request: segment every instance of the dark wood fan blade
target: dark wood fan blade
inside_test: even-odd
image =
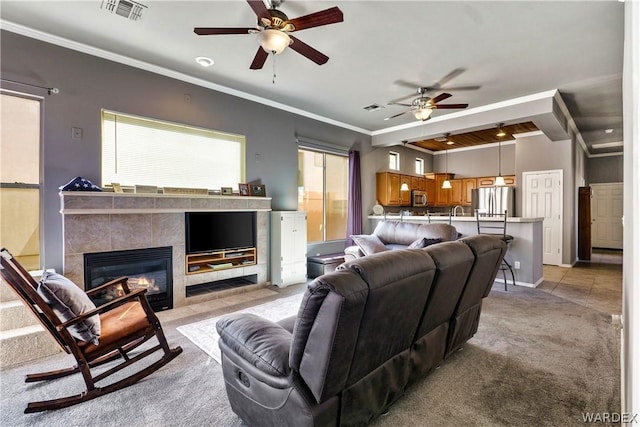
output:
[[[411,110],[407,111],[397,114],[391,116],[384,119],[385,120],[387,120],[395,118],[410,112],[410,111]]]
[[[251,64],[250,69],[256,70],[258,69],[262,69],[268,57],[268,53],[261,47],[259,47],[257,52]]]
[[[463,109],[468,107],[468,104],[437,104],[432,107],[432,108],[437,109]]]
[[[271,16],[262,0],[247,0],[247,1],[249,5],[257,16],[259,17],[257,18],[265,18],[270,20]]]
[[[338,7],[334,7],[321,11],[310,14],[297,18],[289,20],[288,22],[294,25],[296,31],[331,24],[341,22],[343,22],[343,13]]]
[[[447,93],[442,93],[438,95],[430,100],[430,102],[432,105],[437,103],[452,96],[451,94]]]
[[[193,32],[199,35],[213,35],[236,34],[248,34],[250,30],[255,30],[255,28],[214,28],[200,27],[196,27]]]
[[[293,42],[288,46],[295,51],[306,57],[314,62],[319,65],[325,64],[330,58],[308,45],[293,36],[289,35],[289,36]]]

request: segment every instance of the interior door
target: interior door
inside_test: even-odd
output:
[[[622,183],[611,183],[609,184],[591,184],[593,195],[591,212],[592,224],[592,247],[616,249],[623,249],[623,228],[622,224],[623,208],[623,187]]]
[[[524,172],[523,214],[526,217],[543,217],[543,264],[558,265],[562,264],[562,183],[563,179],[562,170],[555,170],[551,171]]]

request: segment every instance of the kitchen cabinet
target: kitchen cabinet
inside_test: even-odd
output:
[[[427,206],[434,206],[435,201],[436,197],[435,184],[435,180],[433,179],[429,179],[425,178],[425,188],[424,190],[427,194],[428,201]]]
[[[296,211],[273,211],[271,214],[271,280],[273,284],[282,287],[292,284],[305,282],[306,278],[306,268],[307,234],[306,232],[307,220],[306,212]]]
[[[452,206],[458,205],[462,205],[463,193],[463,179],[454,179],[450,181],[451,185],[451,189],[449,191],[450,196],[449,199],[449,205]]]
[[[476,188],[477,184],[477,178],[463,178],[462,181],[462,192],[461,205],[466,206],[472,206],[472,190]]]
[[[436,173],[432,174],[429,174],[434,176],[435,186],[435,198],[433,206],[451,206],[451,197],[452,189],[443,189],[442,185],[445,180],[453,180],[454,174],[448,173]]]
[[[481,177],[477,178],[477,188],[487,187],[491,187],[495,186],[495,176],[491,176],[487,177]],[[505,181],[506,186],[516,186],[516,179],[515,175],[504,175],[503,177]]]
[[[400,174],[388,172],[376,173],[376,198],[379,203],[384,206],[399,206],[401,202],[400,193]]]
[[[411,185],[412,177],[407,175],[400,175],[400,189],[405,183],[408,190],[404,191],[400,190],[400,206],[411,206],[411,192],[412,188]]]
[[[411,183],[410,187],[412,191],[414,190],[421,191],[425,191],[426,189],[425,184],[426,186],[426,178],[412,176],[411,179]]]

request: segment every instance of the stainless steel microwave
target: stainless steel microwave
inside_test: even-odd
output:
[[[428,197],[426,192],[422,191],[421,191],[416,190],[412,191],[412,206],[414,207],[418,207],[427,206],[428,202]]]

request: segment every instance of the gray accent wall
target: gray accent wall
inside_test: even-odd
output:
[[[445,161],[444,151],[434,156],[434,168],[433,172],[445,173],[445,163],[447,163],[447,172],[455,174],[455,178],[475,177],[494,176],[498,174],[499,164],[499,151],[497,146],[491,146],[484,148],[449,152],[447,156],[449,160]],[[510,143],[501,146],[500,153],[500,172],[504,175],[515,175],[515,143]]]
[[[589,184],[596,183],[612,183],[623,182],[623,155],[615,155],[617,156],[595,157],[589,158],[587,161],[587,181]]]
[[[295,136],[299,135],[361,151],[361,157],[366,159],[371,151],[371,137],[360,133],[198,86],[2,30],[1,37],[1,70],[3,78],[45,87],[58,87],[61,93],[47,96],[46,90],[3,83],[2,88],[30,94],[43,96],[43,150],[44,262],[47,268],[55,268],[62,271],[62,225],[58,187],[77,176],[82,176],[100,185],[101,110],[105,109],[227,132],[246,135],[247,182],[260,182],[266,185],[267,196],[272,198],[272,209],[277,210],[297,210],[297,146]],[[83,138],[79,141],[71,138],[71,127],[83,128]],[[191,102],[185,103],[184,94],[190,94]],[[286,81],[278,80],[276,84],[286,85]],[[269,73],[265,70],[256,72]]]

